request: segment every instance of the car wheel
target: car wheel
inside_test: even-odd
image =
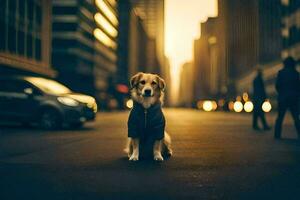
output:
[[[44,129],[46,129],[51,130],[60,128],[62,124],[61,119],[61,117],[57,110],[52,109],[48,109],[43,111],[40,117],[40,126]]]

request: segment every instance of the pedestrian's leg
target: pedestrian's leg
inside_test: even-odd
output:
[[[296,102],[290,105],[290,109],[294,122],[298,135],[299,139],[300,137],[300,125],[299,114],[299,110],[298,103],[296,100]]]
[[[260,118],[264,128],[264,130],[270,130],[270,127],[268,126],[265,116],[265,114],[262,109],[259,114]]]
[[[253,112],[253,120],[252,125],[253,129],[258,130],[259,130],[258,123],[257,125],[258,121],[258,114],[257,107],[255,104]]]
[[[275,125],[275,132],[274,137],[275,139],[279,139],[281,136],[282,124],[286,110],[287,105],[285,104],[287,103],[278,102],[278,114]]]

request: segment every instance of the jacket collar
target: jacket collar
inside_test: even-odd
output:
[[[161,107],[161,103],[160,102],[156,102],[156,103],[152,105],[148,108],[147,109],[143,107],[143,105],[135,101],[132,102],[134,102],[133,107],[133,109],[141,110],[145,111],[143,110],[147,110],[149,111],[157,109]]]

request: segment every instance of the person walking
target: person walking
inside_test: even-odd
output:
[[[265,114],[263,110],[262,111],[262,106],[267,97],[264,84],[262,71],[263,70],[259,69],[257,70],[257,74],[254,80],[253,81],[253,102],[254,106],[253,115],[253,129],[258,130],[260,130],[258,126],[258,119],[260,118],[262,123],[264,131],[265,130],[270,130],[270,127],[269,127],[265,118]]]
[[[300,86],[300,79],[299,74],[296,69],[296,62],[293,57],[287,57],[283,62],[284,68],[279,71],[277,77],[276,84],[276,88],[278,95],[278,115],[276,120],[274,138],[279,139],[281,138],[282,124],[286,111],[289,109],[292,115],[297,132],[300,138],[300,132],[299,109]]]

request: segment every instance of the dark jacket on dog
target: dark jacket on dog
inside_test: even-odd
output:
[[[141,140],[151,139],[154,140],[160,140],[164,138],[165,120],[160,103],[157,103],[146,109],[140,104],[136,102],[134,102],[134,104],[129,116],[128,123],[128,137],[134,138],[138,138]]]

